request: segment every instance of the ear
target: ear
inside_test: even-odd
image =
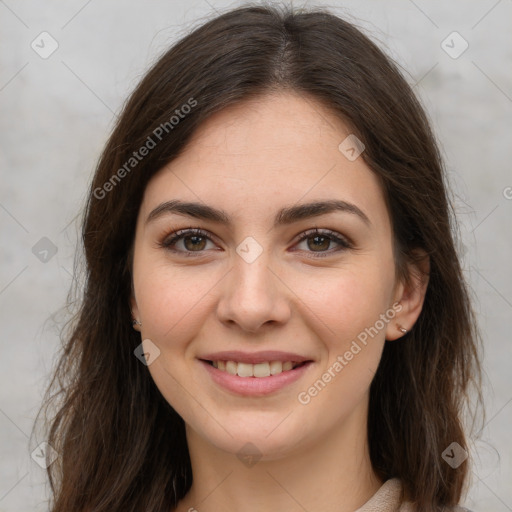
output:
[[[134,283],[132,270],[133,264],[134,247],[134,243],[132,243],[127,256],[125,268],[124,270],[128,277],[131,283],[130,287],[131,291],[130,298],[130,306],[132,321],[132,326],[136,331],[141,332],[141,325],[140,315],[135,296]]]
[[[397,313],[393,320],[387,324],[386,333],[386,340],[394,340],[400,338],[406,334],[403,329],[410,331],[413,327],[422,310],[423,305],[429,281],[430,261],[428,254],[423,249],[415,249],[412,254],[413,260],[407,263],[407,278],[399,281],[396,287],[394,297],[394,303],[400,302],[401,309],[397,309]]]
[[[132,293],[130,299],[130,304],[132,316],[132,320],[134,320],[138,322],[133,324],[133,327],[136,331],[141,332],[140,323],[140,318],[137,303],[132,289]]]

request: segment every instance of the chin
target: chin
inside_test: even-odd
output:
[[[300,429],[287,418],[288,412],[277,414],[269,414],[266,421],[262,420],[261,411],[252,413],[243,413],[243,418],[234,416],[225,426],[226,430],[213,421],[208,424],[209,428],[205,430],[205,424],[201,422],[201,428],[195,429],[195,434],[199,435],[206,443],[226,452],[241,458],[251,455],[259,460],[274,460],[283,458],[303,449],[303,445],[307,444],[303,425]]]

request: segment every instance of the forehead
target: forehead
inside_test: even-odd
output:
[[[146,212],[161,202],[177,197],[189,201],[201,201],[236,214],[245,211],[260,215],[272,213],[284,205],[315,200],[342,199],[356,204],[370,216],[377,219],[388,216],[383,195],[377,178],[360,157],[351,162],[338,147],[352,132],[338,117],[309,96],[289,92],[269,95],[236,104],[212,115],[196,131],[181,155],[158,172],[149,182],[145,193],[143,208]]]

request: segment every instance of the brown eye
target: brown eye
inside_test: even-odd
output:
[[[206,251],[208,242],[213,242],[206,232],[205,232],[197,228],[193,229],[181,230],[171,234],[164,241],[159,244],[162,247],[170,251],[188,256],[192,253],[200,253]]]
[[[331,230],[319,230],[315,228],[315,229],[304,233],[299,240],[299,245],[304,242],[306,242],[306,249],[299,249],[311,253],[317,253],[314,257],[322,257],[330,255],[352,247],[352,244],[345,238],[341,235]],[[331,250],[328,249],[333,243],[339,246]]]
[[[321,236],[316,236],[312,237],[309,237],[305,240],[309,241],[307,243],[309,249],[316,250],[326,250],[330,247],[329,246],[332,241],[329,237]],[[311,239],[313,241],[310,243]]]
[[[183,237],[184,245],[186,249],[192,251],[201,250],[205,248],[206,242],[206,238],[201,236],[193,235],[194,236],[189,236]]]

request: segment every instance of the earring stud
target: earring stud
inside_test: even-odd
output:
[[[132,326],[135,327],[137,325],[142,326],[142,323],[138,320],[134,319],[132,322]]]
[[[402,326],[398,324],[397,323],[397,328],[404,334],[405,334],[409,331],[407,329]]]

